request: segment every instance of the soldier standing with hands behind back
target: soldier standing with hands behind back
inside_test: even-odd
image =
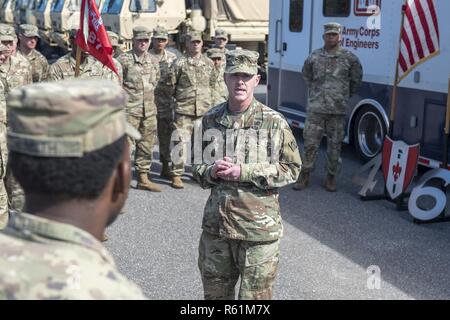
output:
[[[176,60],[172,67],[168,80],[168,85],[173,89],[171,91],[175,98],[175,113],[173,129],[179,139],[175,142],[174,151],[172,151],[172,187],[178,189],[185,188],[180,176],[184,173],[185,158],[186,156],[186,144],[195,130],[194,127],[198,127],[204,114],[211,108],[211,99],[212,93],[215,83],[215,71],[213,62],[202,54],[202,50],[203,44],[201,32],[192,31],[186,38],[186,44],[187,54]],[[177,156],[175,160],[174,154]]]
[[[157,26],[153,31],[152,46],[150,53],[151,56],[159,67],[160,77],[159,81],[155,89],[155,98],[157,109],[158,133],[160,160],[162,166],[161,177],[166,178],[170,178],[170,170],[169,166],[170,158],[170,140],[172,132],[174,97],[173,99],[171,88],[167,86],[167,81],[170,69],[173,63],[176,59],[176,55],[166,49],[167,43],[168,45],[169,35],[167,29],[161,26]]]
[[[260,80],[257,70],[258,53],[246,50],[235,50],[228,52],[225,79],[229,92],[229,100],[215,107],[204,116],[202,123],[203,137],[212,137],[212,143],[216,143],[211,159],[203,158],[202,163],[195,163],[193,170],[194,176],[203,188],[211,188],[211,194],[205,207],[202,227],[203,231],[200,241],[198,262],[202,278],[205,299],[235,299],[235,286],[240,276],[239,299],[271,299],[273,282],[276,276],[279,258],[279,245],[283,230],[279,202],[278,189],[296,181],[301,167],[301,160],[296,141],[287,122],[282,115],[257,101],[254,97],[254,91]],[[205,141],[202,147],[202,156],[211,149],[209,142]],[[228,153],[230,148],[234,150],[233,154]]]
[[[155,144],[157,135],[157,112],[155,101],[154,91],[159,79],[159,68],[155,64],[148,50],[150,45],[151,32],[148,28],[141,26],[137,26],[133,28],[133,49],[121,55],[118,59],[123,68],[123,86],[128,95],[128,99],[126,107],[128,120],[141,134],[143,138],[139,141],[130,141],[131,146],[135,146],[135,165],[138,176],[138,181],[137,188],[154,192],[161,192],[162,190],[158,185],[150,181],[149,174],[153,156],[153,148]]]
[[[293,189],[302,190],[308,186],[310,173],[313,169],[323,135],[327,135],[327,177],[325,183],[325,189],[330,192],[336,191],[336,176],[340,173],[341,161],[340,157],[342,142],[345,135],[345,116],[349,98],[359,89],[362,81],[362,67],[357,57],[349,51],[340,47],[341,24],[336,23],[326,23],[324,27],[324,47],[313,52],[306,60],[303,69],[303,76],[309,87],[309,97],[307,118],[303,132],[304,144],[303,171]]]

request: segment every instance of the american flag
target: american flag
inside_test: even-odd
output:
[[[405,12],[404,23],[402,27],[401,34],[400,49],[398,71],[398,83],[407,76],[416,66],[439,53],[439,30],[436,11],[433,0],[407,0],[405,6]]]

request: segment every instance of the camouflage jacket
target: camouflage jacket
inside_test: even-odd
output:
[[[152,58],[155,64],[159,65],[160,78],[157,85],[155,89],[155,98],[156,102],[157,110],[159,114],[166,113],[170,113],[174,110],[172,110],[174,102],[173,93],[170,86],[167,86],[169,73],[173,63],[177,58],[175,54],[165,49],[163,55],[157,55],[153,49],[149,51]]]
[[[146,299],[141,290],[133,283],[120,274],[116,267],[112,257],[103,245],[90,234],[71,225],[59,223],[35,216],[21,213],[11,215],[7,228],[0,233],[0,295],[0,299],[136,299]]]
[[[225,68],[224,64],[218,71],[216,68],[216,78],[214,83],[214,87],[212,89],[212,106],[215,106],[222,103],[227,101],[228,99],[228,89],[225,83],[224,76]]]
[[[156,115],[157,111],[155,103],[155,95],[154,91],[159,79],[159,69],[155,64],[148,52],[145,52],[140,58],[132,51],[122,54],[118,59],[122,65],[123,71],[123,86],[128,94],[127,109],[128,114],[138,117],[147,117]]]
[[[108,67],[103,65],[102,68],[102,73],[101,78],[104,79],[108,79],[113,81],[122,86],[123,84],[123,69],[121,64],[117,59],[113,58],[112,59],[114,64],[118,72],[118,75],[109,68]]]
[[[32,83],[32,69],[30,63],[25,59],[21,57],[11,56],[5,63],[0,65],[0,79],[3,83],[5,94],[5,96],[13,89],[20,86]]]
[[[167,84],[171,87],[171,91],[175,98],[175,112],[182,115],[195,116],[203,116],[211,107],[212,102],[211,99],[216,77],[213,62],[201,54],[200,58],[196,59],[186,56],[184,56],[176,60],[171,69]]]
[[[20,55],[27,59],[31,65],[32,69],[32,79],[34,83],[37,82],[41,82],[46,80],[48,75],[49,67],[49,65],[47,59],[40,52],[35,49],[33,49],[28,56],[26,56],[20,51],[17,52],[17,55]]]
[[[47,81],[67,80],[75,77],[76,60],[73,58],[70,52],[63,56],[50,66],[48,78]],[[91,79],[95,78],[99,79],[102,78],[103,71],[103,67],[95,58],[91,56],[87,56],[83,62],[80,66],[80,78],[87,78]]]
[[[2,81],[0,81],[0,123],[5,124],[6,124],[7,120],[6,101],[6,95],[5,88]]]
[[[341,48],[335,53],[330,54],[323,47],[313,52],[307,59],[303,67],[303,76],[309,87],[309,96],[308,111],[311,112],[329,114],[346,114],[349,97],[357,92],[362,82],[363,71],[359,59],[352,53],[345,49]]]
[[[291,183],[295,182],[300,172],[301,160],[296,141],[287,122],[281,114],[254,100],[246,111],[236,116],[228,111],[228,103],[224,103],[212,109],[203,117],[202,124],[203,138],[208,142],[203,142],[201,155],[212,154],[218,159],[203,159],[199,162],[194,158],[193,175],[203,188],[212,188],[211,193],[205,207],[202,226],[205,231],[228,238],[250,241],[269,241],[279,239],[283,233],[282,221],[280,211],[278,189]],[[241,174],[239,182],[232,182],[211,178],[211,170],[215,160],[221,159],[223,155],[229,156],[236,164],[240,164]],[[235,150],[234,154],[229,152],[231,148]]]

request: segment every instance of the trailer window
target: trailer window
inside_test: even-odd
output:
[[[350,14],[350,10],[351,4],[350,0],[324,0],[323,3],[323,15],[326,17],[348,17]]]
[[[55,0],[57,1],[53,2],[53,6],[51,11],[54,12],[61,12],[63,8],[64,4],[64,0]]]
[[[103,6],[102,13],[115,14],[119,14],[122,8],[123,2],[123,0],[107,0]]]
[[[291,32],[301,32],[303,28],[303,13],[304,1],[302,0],[290,0],[289,24],[289,28]]]
[[[40,0],[39,4],[38,5],[37,11],[41,12],[45,11],[46,6],[47,4],[47,0]]]
[[[156,12],[156,0],[131,0],[129,10],[132,12]]]

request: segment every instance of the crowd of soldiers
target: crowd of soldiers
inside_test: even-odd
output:
[[[108,252],[101,244],[106,226],[112,223],[123,208],[131,179],[131,157],[133,153],[139,189],[160,193],[161,188],[149,179],[153,149],[158,138],[162,167],[161,176],[171,180],[173,188],[181,189],[188,142],[198,129],[204,137],[210,133],[214,152],[192,166],[193,176],[203,189],[212,189],[205,206],[199,248],[198,263],[206,299],[234,299],[236,283],[240,280],[238,299],[272,299],[273,285],[278,270],[280,241],[283,232],[278,189],[293,183],[298,191],[307,187],[322,136],[326,134],[329,141],[327,191],[336,191],[335,178],[339,171],[345,104],[361,83],[362,69],[357,57],[339,46],[340,24],[329,23],[324,26],[324,47],[313,52],[306,62],[303,72],[311,90],[305,131],[305,171],[301,173],[302,163],[297,142],[285,118],[280,113],[255,100],[254,92],[261,79],[258,68],[259,53],[247,50],[226,51],[227,35],[222,29],[216,32],[216,47],[203,54],[202,34],[194,31],[186,37],[186,53],[179,57],[166,49],[169,37],[167,30],[159,25],[154,31],[140,25],[133,29],[133,46],[129,52],[119,53],[117,35],[108,33],[115,51],[117,75],[84,52],[81,56],[79,80],[75,81],[75,50],[62,57],[49,67],[44,58],[35,49],[38,36],[36,26],[21,25],[18,31],[20,42],[16,53],[17,37],[14,29],[5,25],[0,26],[1,151],[3,186],[0,220],[2,228],[11,212],[7,229],[0,234],[0,298],[69,299],[144,299],[141,290],[120,274]],[[203,156],[212,147],[202,138],[200,151]],[[74,49],[75,30],[69,35]],[[44,83],[28,85],[33,81]],[[6,144],[11,153],[8,158]]]
[[[226,101],[228,94],[223,78],[226,47],[229,38],[223,29],[216,29],[215,45],[204,54],[201,33],[192,32],[186,42],[187,55],[177,58],[176,54],[166,49],[169,41],[169,32],[162,26],[157,26],[154,30],[140,26],[133,28],[133,48],[128,52],[122,52],[119,46],[119,37],[113,32],[107,31],[113,50],[113,60],[117,73],[106,67],[86,52],[82,52],[79,70],[79,79],[106,79],[114,81],[123,87],[128,95],[126,109],[128,121],[143,135],[140,141],[130,141],[135,158],[135,166],[138,177],[137,188],[160,193],[161,188],[149,179],[149,173],[153,159],[153,148],[159,140],[160,159],[162,166],[161,177],[172,180],[172,188],[184,188],[181,176],[184,171],[184,163],[171,164],[171,136],[174,129],[185,129],[188,136],[193,126],[210,107]],[[31,83],[67,80],[75,78],[76,58],[76,50],[72,50],[49,66],[47,59],[36,49],[40,35],[36,26],[24,24],[19,26],[17,32],[11,25],[1,24],[0,29],[0,93],[2,132],[1,145],[2,159],[0,194],[0,226],[5,226],[8,206],[19,211],[23,206],[23,192],[7,169],[6,123],[6,97],[12,89]],[[72,29],[69,34],[71,48],[76,48],[75,41],[77,29]],[[179,143],[185,143],[188,138],[184,137]]]

